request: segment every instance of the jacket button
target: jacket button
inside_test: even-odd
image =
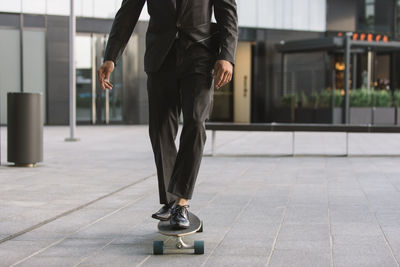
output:
[[[181,23],[177,23],[176,25],[179,29],[181,27]]]

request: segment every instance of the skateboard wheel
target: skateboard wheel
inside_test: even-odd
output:
[[[203,241],[198,240],[194,241],[194,253],[197,254],[204,254],[204,241]]]
[[[164,242],[162,241],[153,241],[153,254],[156,255],[162,255],[164,252]]]
[[[203,224],[204,226],[203,221],[201,221],[201,225],[200,229],[196,232],[203,232]]]

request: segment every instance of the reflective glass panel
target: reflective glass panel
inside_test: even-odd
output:
[[[45,49],[45,32],[40,30],[24,30],[23,37],[23,67],[24,89],[25,92],[42,93],[43,113],[43,120],[46,124],[46,118],[45,114],[46,109],[45,102],[46,94],[45,96],[46,88],[46,67],[45,60],[46,56]]]
[[[0,64],[0,91],[1,123],[7,123],[7,92],[19,92],[21,88],[20,79],[21,75],[20,64],[20,41],[19,30],[7,29],[0,29],[0,57],[3,62],[7,62],[7,64]]]

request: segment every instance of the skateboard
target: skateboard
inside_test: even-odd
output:
[[[160,221],[158,224],[158,230],[162,235],[174,237],[176,242],[175,244],[176,248],[181,249],[194,249],[194,254],[204,254],[204,241],[200,240],[195,240],[193,245],[189,245],[183,241],[183,236],[191,235],[197,232],[203,232],[203,223],[197,216],[190,212],[188,213],[189,217],[190,225],[188,229],[177,229],[172,226],[171,225],[169,220],[165,221]],[[164,241],[153,241],[153,254],[160,255],[164,254]]]

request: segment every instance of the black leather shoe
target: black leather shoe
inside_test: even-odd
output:
[[[166,221],[170,219],[171,215],[171,209],[174,203],[174,201],[171,202],[171,203],[163,205],[158,211],[153,214],[152,213],[152,218],[157,219],[162,221]]]
[[[182,206],[178,205],[174,205],[171,210],[171,214],[170,223],[174,228],[179,229],[184,229],[189,228],[190,224],[189,220],[188,211],[189,205]]]

